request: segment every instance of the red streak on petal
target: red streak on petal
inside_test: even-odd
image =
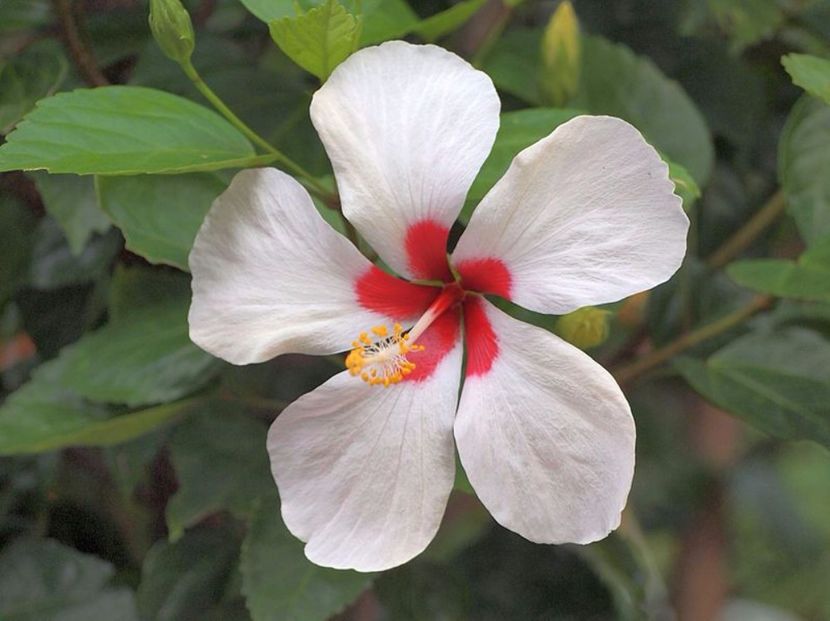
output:
[[[482,258],[461,261],[455,266],[461,277],[462,286],[465,290],[498,295],[509,300],[512,284],[512,276],[504,262],[496,258]]]
[[[437,280],[449,282],[453,279],[447,259],[447,245],[449,230],[444,224],[428,219],[414,223],[408,227],[404,242],[408,260],[408,266],[414,278]]]
[[[412,373],[405,377],[404,381],[422,381],[428,379],[433,373],[438,365],[443,359],[454,347],[459,337],[460,327],[460,314],[457,306],[453,306],[438,317],[416,342],[424,346],[424,350],[412,352],[407,355],[407,359],[413,362],[416,366]]]
[[[500,351],[498,338],[487,316],[485,306],[481,298],[471,295],[466,298],[464,304],[465,340],[467,352],[466,377],[485,375],[490,370]]]
[[[395,277],[373,265],[355,281],[355,290],[359,304],[367,309],[395,320],[415,319],[425,312],[432,302],[440,294],[441,289],[435,287],[416,285]],[[366,326],[359,326],[356,330],[364,330]]]

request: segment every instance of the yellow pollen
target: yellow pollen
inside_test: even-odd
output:
[[[352,342],[353,348],[346,357],[345,364],[350,374],[371,385],[381,385],[386,387],[399,382],[412,373],[417,366],[406,358],[408,353],[425,349],[422,345],[410,343],[409,333],[405,333],[402,325],[395,323],[391,333],[385,325],[374,326],[369,330],[377,339],[371,340],[368,332],[361,332],[356,340]]]

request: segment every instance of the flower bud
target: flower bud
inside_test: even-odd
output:
[[[195,36],[190,16],[180,0],[150,0],[150,8],[149,23],[153,36],[164,54],[173,60],[181,64],[189,62],[191,56],[195,46]]]
[[[597,346],[604,342],[609,334],[608,318],[611,312],[591,307],[585,307],[563,316],[558,319],[554,329],[555,333],[565,340],[581,349],[585,349]]]
[[[544,32],[541,49],[541,72],[539,86],[546,103],[556,106],[563,106],[575,95],[579,85],[581,66],[581,43],[578,19],[570,0],[563,0],[553,14]]]

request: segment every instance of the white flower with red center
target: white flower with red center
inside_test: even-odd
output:
[[[448,234],[473,180],[492,147],[499,124],[500,101],[490,79],[455,55],[436,46],[391,42],[357,52],[338,67],[312,100],[311,117],[332,162],[345,216],[401,279],[377,268],[320,217],[306,191],[291,177],[273,168],[241,171],[209,211],[192,250],[193,300],[189,318],[191,339],[204,349],[234,364],[259,363],[284,353],[331,354],[350,350],[346,370],[288,406],[273,423],[267,443],[284,521],[291,532],[306,543],[305,554],[317,565],[371,571],[399,566],[424,550],[438,529],[455,477],[455,448],[477,496],[500,524],[537,543],[590,542],[604,537],[618,525],[633,477],[635,430],[629,407],[614,379],[590,357],[549,332],[509,317],[480,294],[495,294],[537,312],[563,314],[584,306],[612,302],[662,283],[676,271],[684,255],[688,222],[662,160],[631,125],[612,117],[578,116],[521,153],[477,208],[451,256],[447,256]]]

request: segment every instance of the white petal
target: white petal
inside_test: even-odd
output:
[[[189,260],[192,277],[193,297],[189,315],[190,337],[198,345],[210,353],[236,364],[260,362],[288,352],[327,354],[347,349],[360,331],[388,320],[387,313],[374,311],[361,304],[358,286],[362,279],[372,281],[371,297],[381,297],[392,278],[381,273],[347,240],[331,228],[317,212],[306,190],[291,177],[275,169],[257,169],[238,172],[227,190],[216,199],[197,236]],[[398,286],[393,294],[407,300],[422,294],[423,289],[396,280]],[[423,310],[424,302],[416,300],[411,309],[401,307],[411,315]]]
[[[617,118],[580,116],[558,127],[552,134],[521,152],[476,209],[451,259],[471,289],[501,294],[527,308],[541,312],[563,314],[583,306],[608,303],[652,287],[668,279],[678,269],[685,253],[688,221],[668,175],[668,167],[634,127]]]
[[[380,571],[405,563],[423,550],[437,533],[454,480],[455,467],[452,427],[460,378],[461,347],[459,339],[429,377],[419,381],[405,381],[387,388],[368,385],[344,372],[294,402],[276,419],[269,432],[268,443],[273,475],[280,492],[283,518],[289,530],[306,543],[306,556],[317,565],[362,571]]]
[[[613,378],[587,355],[545,330],[513,319],[483,300],[465,307],[468,350],[473,350],[489,324],[498,343],[490,364],[478,364],[476,372],[465,379],[455,425],[455,436],[462,464],[477,495],[500,524],[537,543],[588,543],[602,538],[618,526],[632,480],[634,465],[635,429],[628,404]]]
[[[399,274],[424,278],[439,278],[438,269],[446,270],[446,235],[462,207],[468,189],[492,147],[498,127],[500,103],[491,79],[452,53],[432,45],[413,45],[398,40],[358,51],[336,69],[323,87],[315,93],[311,106],[311,117],[333,165],[344,213],[377,252]]]

